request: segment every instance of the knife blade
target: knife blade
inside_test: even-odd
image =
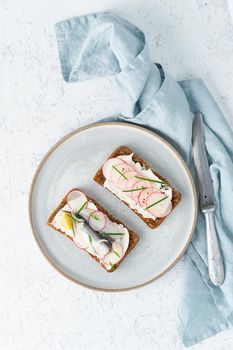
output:
[[[193,154],[198,184],[200,205],[201,210],[210,208],[215,209],[214,189],[212,180],[209,166],[206,151],[204,137],[203,122],[203,118],[201,113],[197,113],[195,116],[193,126]]]
[[[212,180],[205,145],[203,122],[203,115],[199,112],[194,116],[192,145],[193,157],[196,170],[197,186],[198,184],[199,194],[200,208],[205,217],[206,225],[207,249],[209,275],[210,279],[214,285],[222,285],[224,278],[224,268],[222,259],[214,220],[215,202],[213,181]]]

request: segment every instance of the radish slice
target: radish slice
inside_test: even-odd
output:
[[[125,156],[124,155],[122,156],[118,156],[117,158],[121,160],[127,164],[132,167],[132,168],[139,176],[143,176],[143,172],[138,168],[134,162],[135,161],[129,162],[124,159]]]
[[[163,217],[169,214],[167,214],[167,213],[171,204],[171,203],[170,199],[165,197],[164,193],[158,192],[154,192],[147,197],[146,206],[147,207],[161,200],[163,200],[162,201],[154,205],[150,208],[148,210],[153,216],[158,217]]]
[[[101,211],[95,210],[90,214],[88,222],[92,229],[96,231],[100,231],[105,227],[106,221],[106,216]]]
[[[144,188],[151,187],[151,186],[147,181],[143,180],[139,180],[133,185],[132,190],[135,190],[140,188]],[[131,198],[136,202],[138,202],[138,199],[141,191],[137,190],[139,191],[132,191],[131,194]]]
[[[119,180],[120,177],[125,178],[125,180],[128,180],[127,176],[125,174],[126,172],[131,171],[133,170],[131,166],[123,162],[119,162],[112,170],[110,174],[109,180],[114,183],[117,184]]]
[[[76,224],[75,231],[75,238],[74,236],[73,241],[78,248],[86,250],[84,249],[87,249],[90,245],[90,241],[89,243],[88,235],[81,234],[83,233],[77,229],[77,225]]]
[[[121,163],[120,160],[116,166],[115,166],[117,169],[118,170],[122,173],[124,174],[124,173],[128,171],[132,171],[133,170],[132,166],[122,161]],[[116,171],[117,170],[113,169],[114,170]]]
[[[135,178],[135,174],[136,175],[138,174],[134,171],[128,171],[124,173],[124,174],[127,179],[126,179],[122,176],[120,176],[118,181],[117,186],[120,189],[125,189],[125,188],[127,184],[130,179]]]
[[[166,217],[167,216],[171,213],[172,209],[172,204],[170,201],[170,204],[167,210],[163,215],[162,217]]]
[[[105,264],[111,265],[111,264],[113,265],[117,263],[122,259],[124,255],[123,254],[123,248],[121,244],[117,241],[114,241],[112,245],[112,251],[109,253],[102,259]]]
[[[81,249],[85,250],[89,248],[90,244],[84,240],[83,239],[79,239],[77,240],[73,240],[74,244],[80,249]]]
[[[88,201],[86,196],[83,192],[76,190],[72,190],[74,191],[69,192],[67,196],[67,203],[70,208],[74,210],[78,210]]]
[[[95,211],[96,211],[96,209],[86,208],[85,206],[85,208],[81,210],[80,215],[84,220],[88,221],[91,214]]]
[[[110,159],[109,159],[104,163],[102,168],[103,174],[104,175],[106,179],[108,179],[113,168],[112,167],[112,166],[116,166],[118,164],[122,162],[118,159],[116,158],[112,158]]]
[[[118,183],[120,177],[125,177],[120,174],[122,167],[124,170],[124,165],[125,165],[124,163],[120,163],[118,162],[115,166],[114,164],[114,168],[112,168],[108,178],[107,179],[112,182],[116,184]],[[118,169],[119,171],[119,172],[117,171]]]
[[[134,177],[133,177],[129,179],[125,185],[124,189],[123,187],[122,190],[122,191],[126,190],[124,191],[132,190],[133,186],[137,183],[135,182],[138,182],[138,179]],[[131,197],[131,193],[133,192],[124,192],[124,194],[125,194],[130,197]]]
[[[161,192],[154,189],[156,188],[152,187],[150,187],[141,191],[138,197],[138,200],[139,204],[143,209],[147,207],[147,199],[149,196],[150,195],[155,192],[159,192],[159,193]]]
[[[106,217],[106,220],[105,225],[101,231],[104,233],[119,233],[117,232],[121,233],[122,231],[117,223],[113,222]],[[118,236],[114,237],[115,240]],[[119,237],[121,237],[120,235]]]

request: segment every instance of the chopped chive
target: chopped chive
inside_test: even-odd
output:
[[[71,216],[70,216],[73,220],[79,223],[83,222],[81,221],[80,221],[75,218]]]
[[[140,188],[129,190],[124,190],[121,192],[132,192],[146,189],[146,187],[142,187]]]
[[[117,235],[122,236],[125,234],[121,233],[108,233],[102,232],[101,234],[105,236],[110,236],[108,235],[112,236],[110,235]]]
[[[153,182],[163,184],[167,184],[163,181],[155,180],[151,179],[138,176],[136,176],[134,177],[141,180],[150,181],[148,182]]]
[[[128,180],[126,176],[113,165],[112,166],[114,170],[115,170],[122,176],[127,180]]]
[[[88,236],[90,244],[92,244],[92,238],[89,234]]]
[[[72,231],[75,238],[75,234],[74,223],[72,219]]]
[[[76,213],[77,216],[86,205],[88,202],[87,200]]]
[[[91,214],[89,215],[95,219],[95,220],[99,221],[100,220],[99,217],[95,216],[97,215]]]
[[[165,197],[150,205],[143,210],[147,210],[157,204],[163,201],[167,198],[169,197],[167,196],[165,196]]]
[[[115,268],[115,264],[114,266],[110,261],[109,264],[110,265],[112,270],[116,269]]]
[[[77,219],[81,219],[82,218],[81,215],[78,214],[78,212],[71,212],[71,216],[73,213],[73,216]]]
[[[60,210],[63,212],[71,215],[71,212],[66,210],[62,210],[64,209]]]
[[[119,257],[121,257],[117,251],[113,250],[114,254],[118,256]]]
[[[83,222],[81,220],[80,222],[77,218],[75,213],[73,214],[72,212],[71,215],[70,215],[72,219],[79,223]],[[80,219],[82,219],[81,216]]]

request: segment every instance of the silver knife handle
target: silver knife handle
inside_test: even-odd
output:
[[[206,211],[204,212],[206,223],[207,247],[208,260],[208,264],[210,280],[211,280],[213,284],[217,286],[222,284],[224,279],[224,268],[220,250],[215,226],[214,217],[214,212],[212,211]]]

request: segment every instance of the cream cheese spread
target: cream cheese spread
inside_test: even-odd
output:
[[[141,214],[145,218],[150,218],[155,220],[157,218],[150,212],[142,208],[138,201],[133,199],[129,194],[129,192],[123,192],[122,189],[117,186],[117,184],[112,181],[110,177],[104,181],[104,187],[110,191],[123,201],[127,203],[131,209],[135,210]],[[144,169],[140,163],[135,163],[132,158],[133,158],[133,153],[129,155],[123,155],[115,157],[125,162],[138,172],[140,177],[146,178],[157,181],[162,182],[162,180],[153,173],[151,169]],[[165,184],[157,183],[152,181],[148,184],[153,184],[153,188],[154,187],[160,191],[171,201],[172,199],[172,189]]]
[[[66,235],[71,238],[78,247],[83,249],[92,255],[97,257],[104,265],[107,270],[111,270],[115,264],[121,260],[127,251],[129,244],[129,231],[122,224],[118,224],[111,221],[106,217],[106,224],[102,231],[97,232],[92,229],[86,220],[82,219],[78,221],[72,219],[71,213],[72,211],[67,203],[63,208],[61,208],[55,216],[52,223],[54,227],[61,230]],[[88,200],[88,211],[93,212],[98,210],[95,204]],[[82,210],[79,215],[82,217]]]

